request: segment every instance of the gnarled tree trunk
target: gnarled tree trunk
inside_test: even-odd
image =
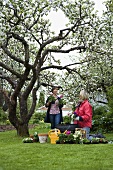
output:
[[[16,127],[17,133],[17,135],[22,137],[27,136],[29,136],[29,129],[28,124],[24,124],[26,123],[22,124],[19,124],[17,128]]]
[[[28,111],[26,105],[27,107],[27,101],[20,102],[20,113],[18,118],[17,113],[16,107],[17,109],[17,103],[16,105],[17,101],[16,100],[12,100],[10,104],[9,105],[9,120],[14,127],[15,127],[17,131],[17,135],[20,136],[29,136],[29,129],[28,125],[29,119],[26,119]]]
[[[31,104],[29,108],[28,109],[27,97],[25,97],[25,94],[23,95],[20,94],[19,96],[19,100],[18,100],[12,96],[11,95],[10,101],[8,106],[9,110],[9,119],[12,125],[15,127],[17,131],[17,135],[20,136],[29,136],[29,128],[28,124],[31,117],[34,112],[35,106],[36,106],[36,102],[37,98],[36,97],[36,93],[37,89],[35,88],[34,87],[33,94],[33,99]],[[19,104],[19,118],[17,115],[17,100]]]

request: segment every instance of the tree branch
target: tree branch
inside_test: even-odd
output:
[[[70,73],[74,72],[78,74],[84,81],[85,77],[82,76],[77,70],[69,68],[66,66],[58,66],[52,65],[50,66],[43,67],[42,66],[41,71],[53,68],[53,69],[64,70],[64,69],[68,71]]]
[[[11,32],[7,34],[11,34],[14,38],[18,40],[24,45],[25,53],[25,64],[28,64],[29,60],[29,46],[25,40],[24,37],[21,37],[17,34],[13,32]]]
[[[77,46],[79,47],[74,47],[67,50],[63,50],[55,49],[47,49],[48,52],[52,52],[61,53],[68,53],[75,50],[82,50],[80,49],[86,50],[86,47],[84,46]]]
[[[5,80],[11,85],[14,90],[16,86],[16,81],[12,80],[13,78],[6,76],[4,76],[0,75],[0,78]]]
[[[18,58],[10,53],[10,51],[4,46],[6,45],[2,45],[1,47],[8,56],[12,59],[22,64],[24,64],[24,61],[19,58]]]
[[[12,69],[8,67],[8,66],[1,62],[0,61],[0,66],[1,66],[8,71],[14,75],[16,75],[17,78],[21,78],[22,75],[18,73]]]

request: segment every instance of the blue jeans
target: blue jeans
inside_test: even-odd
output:
[[[50,114],[50,119],[51,125],[51,129],[53,129],[57,126],[56,125],[60,123],[61,116],[59,112],[58,114]]]
[[[90,128],[88,127],[83,127],[85,128],[81,128],[86,131],[86,138],[89,139]]]

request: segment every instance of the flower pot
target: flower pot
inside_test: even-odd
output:
[[[41,143],[46,143],[47,142],[48,134],[46,134],[41,133],[39,134],[38,135],[40,144]]]

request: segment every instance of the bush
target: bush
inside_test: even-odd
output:
[[[33,114],[32,120],[33,124],[38,123],[41,121],[43,121],[46,115],[46,112],[37,112]]]
[[[107,106],[99,106],[95,108],[93,112],[93,126],[92,130],[98,132],[109,132],[113,131],[113,116],[112,112],[110,112]]]
[[[108,106],[97,106],[99,107],[95,107],[93,111],[93,116],[100,115],[104,115],[102,116],[106,115],[107,111],[108,113]]]
[[[3,124],[1,123],[6,123],[7,119],[8,119],[8,115],[3,111],[1,107],[0,108],[0,123]]]

